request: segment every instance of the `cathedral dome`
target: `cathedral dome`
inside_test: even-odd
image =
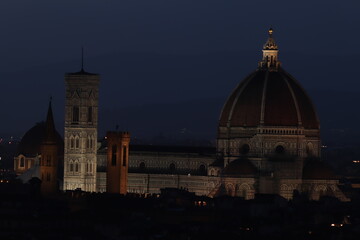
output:
[[[46,131],[46,123],[44,122],[40,122],[35,125],[35,126],[28,130],[22,138],[19,144],[18,149],[18,154],[22,154],[28,157],[32,157],[37,155],[40,154],[40,147],[45,137]],[[62,138],[59,133],[55,130],[55,136],[56,142],[59,146],[63,146],[63,142]]]
[[[220,116],[219,127],[245,127],[268,126],[278,126],[303,127],[306,129],[319,129],[319,123],[315,109],[310,99],[304,90],[296,80],[288,73],[280,67],[280,63],[277,58],[278,49],[272,36],[272,30],[270,29],[269,34],[269,38],[263,49],[263,59],[259,64],[259,68],[247,77],[237,86],[224,105]]]

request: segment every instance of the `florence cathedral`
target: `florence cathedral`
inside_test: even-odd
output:
[[[83,71],[65,75],[66,96],[65,103],[65,119],[64,142],[53,124],[51,102],[46,122],[37,124],[25,134],[19,145],[18,153],[14,160],[14,168],[19,178],[25,182],[36,176],[47,186],[43,191],[50,192],[55,188],[66,191],[80,189],[87,192],[107,192],[122,193],[131,192],[143,194],[159,193],[162,188],[182,188],[199,195],[214,197],[224,195],[243,197],[245,199],[253,199],[257,193],[277,194],[287,199],[291,199],[295,191],[306,194],[310,199],[317,200],[322,196],[332,196],[344,201],[348,200],[338,188],[339,181],[329,166],[321,161],[320,125],[316,110],[309,96],[297,81],[283,69],[278,58],[278,47],[273,37],[273,30],[269,29],[268,38],[262,49],[262,59],[255,70],[243,79],[228,97],[220,114],[216,148],[196,147],[148,146],[131,145],[130,133],[124,132],[109,132],[104,140],[98,141],[97,131],[98,119],[98,89],[101,76]]]

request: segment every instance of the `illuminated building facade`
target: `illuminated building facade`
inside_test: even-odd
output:
[[[98,88],[100,79],[98,74],[93,74],[86,72],[82,68],[81,72],[65,74],[66,91],[65,110],[64,155],[64,177],[63,190],[69,190],[82,189],[83,191],[96,192],[97,140],[98,112]]]
[[[310,199],[316,200],[325,195],[334,196],[341,200],[348,200],[338,188],[338,180],[332,171],[320,158],[320,124],[312,101],[298,82],[282,68],[278,56],[278,47],[273,37],[273,30],[270,28],[268,38],[262,50],[263,56],[257,69],[240,82],[224,104],[219,120],[217,144],[216,149],[205,148],[145,146],[129,146],[129,135],[125,133],[110,133],[107,139],[96,148],[98,107],[98,92],[99,76],[82,71],[65,75],[66,89],[64,165],[63,190],[79,189],[90,192],[113,192],[160,193],[161,188],[183,188],[195,193],[212,197],[223,195],[238,196],[247,199],[253,199],[256,193],[278,194],[290,200],[295,191],[307,193]],[[24,163],[19,155],[15,160],[15,165],[20,172]]]
[[[126,132],[108,132],[106,137],[107,139],[107,173],[106,177],[107,183],[106,188],[106,192],[113,193],[126,194],[127,192],[128,171],[129,163],[129,150],[130,134]]]

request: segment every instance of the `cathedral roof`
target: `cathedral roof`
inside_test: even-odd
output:
[[[244,158],[239,158],[229,163],[224,169],[222,173],[226,176],[255,176],[257,172],[257,169],[248,159]]]
[[[314,107],[308,95],[296,80],[280,66],[277,56],[278,52],[277,47],[272,37],[272,29],[269,33],[269,38],[263,49],[263,58],[259,64],[259,68],[248,76],[237,86],[224,105],[219,120],[219,126],[226,127],[236,127],[277,126],[298,126],[307,129],[319,129],[319,121]]]

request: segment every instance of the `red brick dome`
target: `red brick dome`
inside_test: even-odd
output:
[[[223,175],[230,176],[255,176],[257,172],[257,169],[248,159],[244,158],[239,158],[229,163],[224,169],[222,173]]]
[[[319,123],[315,109],[310,99],[304,90],[294,78],[280,67],[275,71],[269,71],[269,69],[259,69],[248,76],[237,86],[226,102],[221,112],[219,124],[220,127],[255,127],[260,125],[267,126],[302,126],[306,129],[319,129]]]

